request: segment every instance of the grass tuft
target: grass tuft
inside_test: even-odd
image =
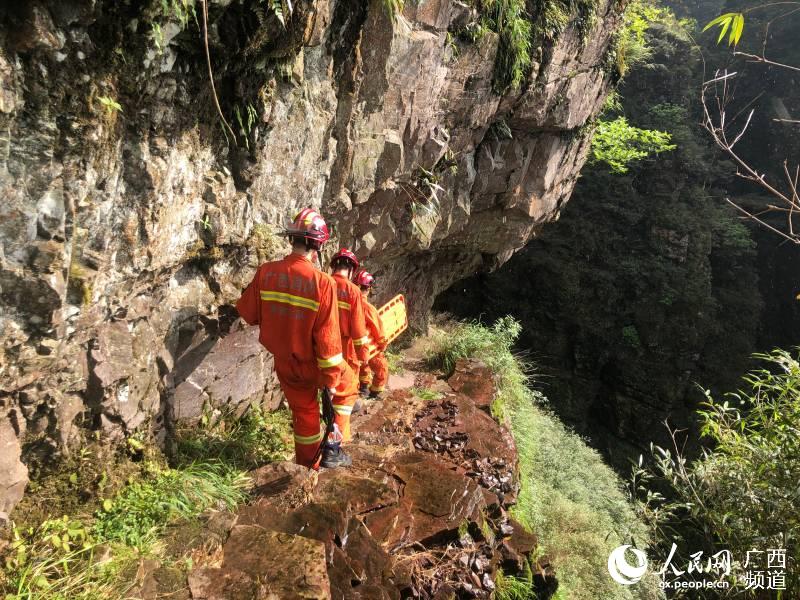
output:
[[[257,407],[252,407],[245,415],[237,419],[229,415],[212,425],[201,428],[192,427],[177,432],[176,461],[178,465],[191,464],[198,461],[219,461],[231,466],[245,470],[254,469],[266,463],[290,458],[293,454],[293,444],[291,418],[290,412],[285,409],[272,412],[265,412]]]
[[[422,388],[414,387],[410,389],[414,395],[423,400],[430,401],[439,400],[443,395],[433,390],[426,388]]]
[[[402,365],[402,355],[398,353],[387,350],[384,353],[387,360],[389,373],[395,375],[401,375],[404,373],[404,369]]]
[[[250,483],[245,471],[264,462],[286,458],[291,448],[291,426],[288,411],[265,414],[259,410],[251,410],[241,419],[223,419],[214,426],[184,433],[177,441],[177,459],[172,469],[167,467],[161,454],[144,439],[129,437],[127,453],[134,453],[141,462],[124,461],[99,443],[87,447],[61,470],[45,475],[43,482],[32,484],[37,492],[28,496],[22,506],[25,523],[13,527],[13,538],[3,550],[0,574],[0,598],[12,600],[91,600],[128,597],[142,558],[165,560],[167,551],[167,527],[190,528],[201,523],[200,514],[208,510],[229,510],[246,500]],[[26,507],[38,497],[55,497],[43,508]],[[48,509],[71,514],[56,519],[48,515]],[[191,563],[192,556],[169,555],[173,559]]]
[[[435,331],[431,337],[431,343],[426,358],[429,367],[442,369],[448,377],[454,372],[457,361],[463,358],[480,357],[493,372],[498,381],[498,392],[492,404],[492,414],[501,422],[505,420],[505,407],[531,401],[533,392],[529,389],[530,375],[533,371],[533,366],[525,361],[523,357],[514,353],[513,345],[521,332],[521,325],[512,316],[506,316],[495,322],[490,328],[477,322],[459,323],[444,330]]]
[[[93,532],[98,539],[123,543],[129,546],[140,549],[145,548],[163,529],[166,525],[177,520],[195,517],[207,509],[230,509],[245,500],[249,480],[242,472],[223,463],[197,463],[181,469],[166,469],[156,475],[152,480],[130,484],[112,501],[106,501],[98,512]]]
[[[530,580],[505,575],[501,569],[498,571],[495,583],[496,587],[495,594],[495,600],[535,600],[537,596],[533,592]]]

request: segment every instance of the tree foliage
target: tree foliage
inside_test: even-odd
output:
[[[630,125],[625,117],[621,116],[611,121],[599,120],[592,142],[592,159],[608,164],[613,173],[626,173],[630,162],[641,160],[651,154],[674,150],[677,146],[670,143],[672,138],[671,134],[663,131],[643,129]]]

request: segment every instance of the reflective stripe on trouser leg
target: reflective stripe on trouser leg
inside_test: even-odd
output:
[[[370,391],[375,392],[381,392],[385,389],[389,374],[388,367],[388,362],[383,352],[380,352],[369,361],[369,366],[373,374],[372,382],[370,386]]]
[[[282,365],[276,360],[275,369],[283,391],[292,414],[296,463],[311,468],[316,468],[314,461],[315,455],[324,435],[324,430],[322,430],[315,382],[308,382],[312,387],[298,387],[293,380],[291,385],[287,381],[287,373],[292,373],[288,365]]]
[[[339,386],[336,389],[336,394],[333,399],[333,405],[335,421],[342,435],[344,443],[352,439],[350,428],[350,416],[352,412],[352,408],[356,401],[358,396],[358,380],[352,368],[348,365],[343,371]]]

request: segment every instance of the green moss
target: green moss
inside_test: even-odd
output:
[[[253,250],[256,254],[260,263],[278,259],[287,249],[287,245],[285,239],[281,237],[274,227],[268,224],[256,223],[253,228],[251,235],[247,242],[248,247]]]

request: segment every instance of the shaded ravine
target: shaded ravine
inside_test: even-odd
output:
[[[491,372],[478,362],[462,361],[448,382],[408,368],[402,376],[392,376],[393,391],[353,418],[355,438],[349,448],[355,462],[350,469],[313,472],[289,462],[271,463],[253,472],[253,500],[234,515],[217,512],[208,519],[209,534],[222,541],[222,550],[198,562],[186,577],[164,577],[169,567],[155,563],[138,575],[136,596],[147,600],[167,593],[172,597],[199,599],[248,598],[314,599],[489,598],[499,569],[508,574],[531,572],[540,598],[549,597],[558,585],[546,558],[532,564],[527,563],[538,542],[506,513],[518,494],[517,450],[510,432],[491,417],[488,410],[496,392]],[[437,398],[425,401],[413,392],[424,388],[424,396]]]

